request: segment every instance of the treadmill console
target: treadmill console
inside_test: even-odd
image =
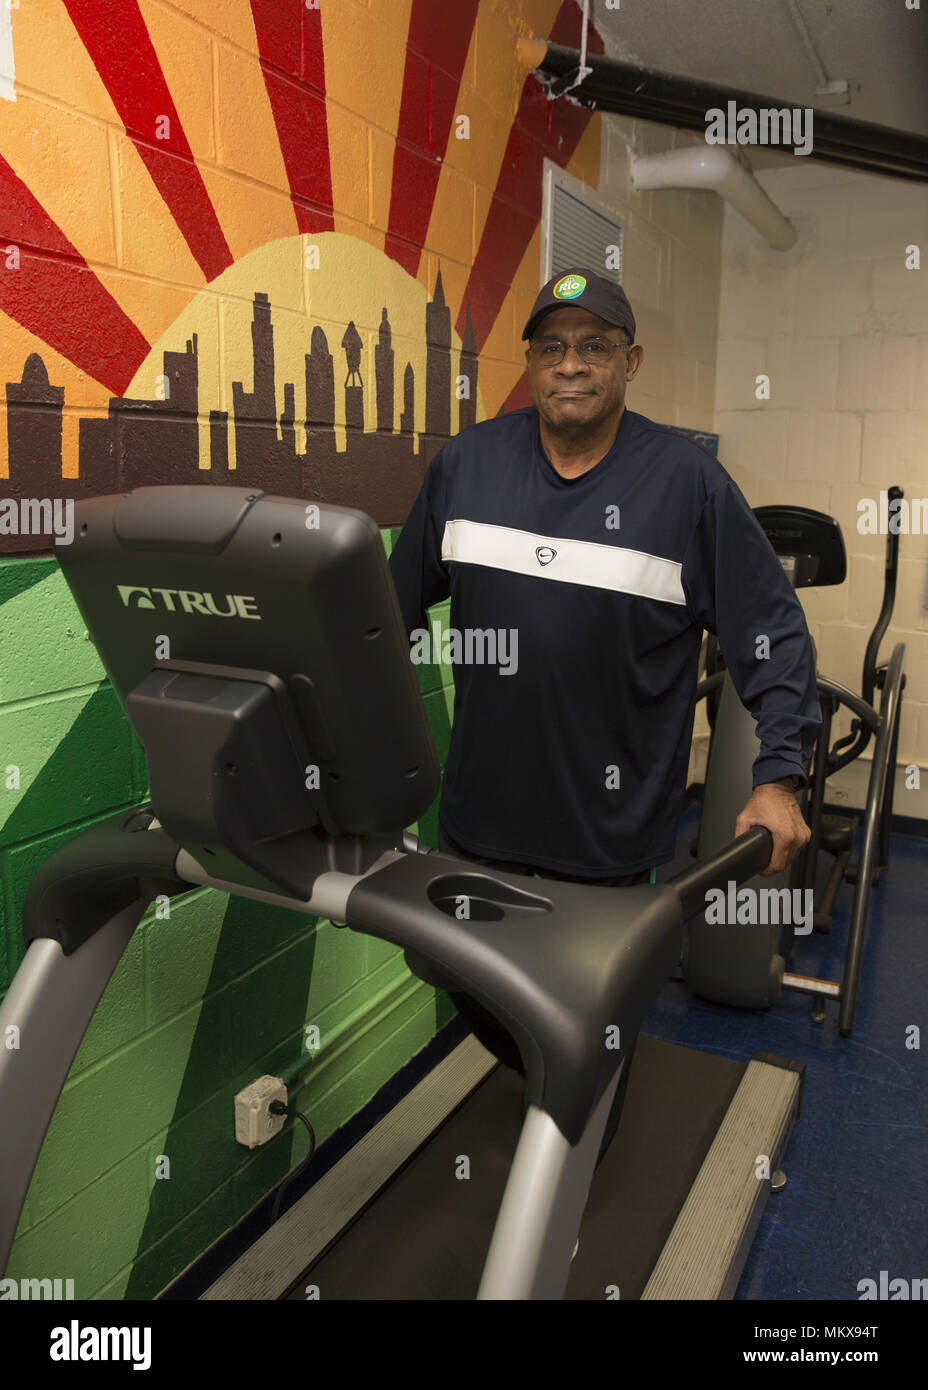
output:
[[[166,831],[212,875],[307,896],[318,873],[328,868],[358,873],[427,810],[438,791],[440,770],[380,532],[370,518],[356,510],[264,495],[260,490],[206,485],[149,488],[77,502],[73,543],[56,547],[56,555],[119,700],[146,750],[153,810]]]

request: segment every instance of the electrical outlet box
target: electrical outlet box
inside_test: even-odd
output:
[[[266,1143],[280,1132],[287,1117],[270,1113],[270,1103],[276,1099],[287,1103],[287,1090],[281,1078],[265,1075],[235,1095],[235,1138],[237,1142],[251,1149]]]

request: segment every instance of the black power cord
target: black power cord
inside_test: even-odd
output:
[[[309,1121],[303,1114],[279,1100],[273,1100],[268,1107],[271,1114],[292,1116],[302,1121],[308,1131],[310,1138],[310,1146],[309,1151],[305,1158],[281,1185],[278,1189],[274,1205],[271,1224],[276,1223],[284,1194],[297,1177],[304,1172],[312,1158],[316,1147],[316,1138],[312,1127]]]

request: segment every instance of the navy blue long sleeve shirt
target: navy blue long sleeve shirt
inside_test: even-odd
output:
[[[454,839],[475,854],[593,878],[630,873],[671,860],[684,795],[694,717],[696,676],[703,628],[717,634],[739,696],[756,719],[761,748],[753,769],[754,786],[803,772],[821,720],[810,641],[801,605],[741,491],[710,453],[688,439],[625,409],[614,445],[597,465],[575,479],[562,478],[543,452],[537,412],[530,408],[480,423],[452,439],[436,455],[391,557],[391,569],[407,630],[427,629],[426,609],[450,596],[450,627],[459,632],[516,632],[517,649],[499,648],[496,665],[476,660],[454,664],[454,714],[439,816]]]

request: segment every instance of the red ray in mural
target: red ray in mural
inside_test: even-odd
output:
[[[290,186],[292,201],[300,232],[330,231],[334,227],[330,158],[325,99],[325,77],[321,17],[321,11],[274,0],[250,0],[258,47],[260,62]]]
[[[210,281],[234,261],[185,134],[137,0],[63,0],[69,14],[123,122],[125,128],[205,277]]]
[[[478,353],[482,350],[541,217],[543,164],[546,157],[566,167],[593,113],[563,98],[549,102],[536,78],[530,73],[525,83],[489,211],[456,324],[457,332],[462,332],[466,303],[470,303]],[[578,46],[580,41],[580,15],[573,0],[563,0],[549,39],[564,46]],[[591,24],[588,36],[588,51],[602,54],[603,42]]]
[[[458,0],[452,13],[442,0],[413,0],[408,35],[403,89],[394,157],[389,222],[384,251],[415,276],[427,233],[441,169],[451,131],[458,91],[480,0]]]
[[[5,160],[0,155],[0,192],[2,253],[9,259],[11,245],[19,248],[20,266],[0,271],[0,310],[105,386],[115,395],[123,395],[150,345],[89,268],[80,254]]]
[[[527,369],[520,376],[497,414],[503,414],[532,405]]]

